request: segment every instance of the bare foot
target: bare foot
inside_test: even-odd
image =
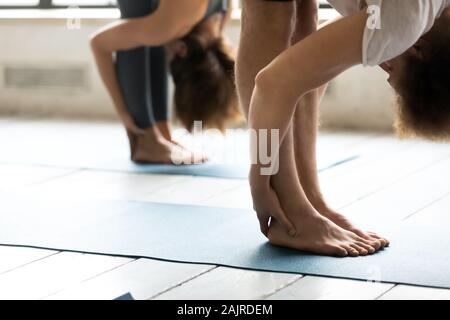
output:
[[[316,210],[323,216],[328,219],[332,221],[339,226],[344,229],[350,231],[367,240],[380,242],[376,249],[378,250],[385,247],[389,247],[389,241],[373,232],[363,231],[355,226],[352,222],[343,215],[335,211],[329,207],[323,199],[323,196],[317,196],[307,195],[308,199]]]
[[[380,242],[380,248],[388,247],[390,243],[389,240],[386,239],[373,232],[367,232],[363,231],[355,226],[350,220],[343,215],[333,211],[334,210],[330,210],[321,212],[321,214],[329,219],[339,226],[347,230],[352,232],[365,239],[370,240],[376,240]]]
[[[169,122],[165,121],[161,122],[156,122],[156,127],[159,132],[165,140],[173,144],[174,145],[179,147],[183,149],[187,152],[192,152],[186,147],[184,145],[173,139],[172,135],[172,131]],[[203,156],[203,158],[202,162],[206,162],[210,160],[205,156]]]
[[[166,121],[156,122],[155,126],[160,134],[162,135],[162,137],[168,141],[172,142],[172,136],[171,132],[172,132],[170,125],[168,121]]]
[[[132,150],[132,161],[139,163],[151,163],[166,164],[189,165],[204,163],[208,159],[203,155],[189,151],[161,137],[156,137],[150,135],[146,136],[142,136],[136,137],[136,141]]]
[[[339,256],[343,257],[350,256],[352,257],[363,256],[377,252],[375,241],[367,240],[351,232],[340,227],[331,221],[314,211],[308,214],[297,215],[295,223],[298,233],[298,237],[290,237],[279,223],[275,221],[272,222],[268,236],[271,243],[278,246],[288,247],[294,249],[324,255]]]
[[[187,149],[181,144],[173,139],[170,126],[168,122],[159,122],[157,123],[156,124],[156,128],[157,128],[159,132],[165,140],[170,142],[182,148]]]

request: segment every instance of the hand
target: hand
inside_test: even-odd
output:
[[[133,118],[127,113],[123,113],[125,114],[119,114],[119,116],[126,129],[132,133],[136,135],[145,135],[146,133],[146,131],[145,130],[138,127],[135,122]]]
[[[295,227],[285,214],[282,208],[277,195],[270,184],[270,176],[261,176],[258,169],[252,168],[250,175],[250,183],[254,209],[256,211],[260,226],[261,232],[267,237],[270,225],[270,219],[273,218],[279,222],[286,230],[291,237],[295,237],[297,234]]]

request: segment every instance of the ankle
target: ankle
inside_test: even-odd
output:
[[[162,122],[157,122],[155,126],[161,135],[168,141],[172,141],[171,130],[169,123],[170,122],[164,121]]]
[[[323,195],[319,192],[307,192],[306,195],[311,204],[312,204],[317,211],[322,212],[326,212],[330,211],[329,207],[325,200]]]
[[[143,135],[138,136],[138,144],[150,144],[148,143],[154,144],[158,144],[165,140],[165,139],[158,129],[155,127],[150,127],[152,128],[145,129],[145,134]]]

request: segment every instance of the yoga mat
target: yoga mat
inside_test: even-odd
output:
[[[129,293],[125,294],[113,300],[118,301],[128,301],[135,300],[133,296]]]
[[[114,152],[108,153],[94,154],[82,151],[75,156],[69,156],[66,154],[54,155],[45,152],[27,157],[21,157],[5,160],[3,159],[11,155],[0,155],[0,163],[19,165],[33,165],[73,169],[84,169],[102,171],[122,172],[146,174],[188,175],[194,176],[224,178],[225,179],[247,179],[250,166],[249,162],[239,161],[236,165],[230,162],[222,164],[212,161],[207,163],[194,165],[169,165],[147,164],[137,164],[128,159],[126,154],[118,155],[114,156]],[[319,163],[319,171],[321,172],[355,160],[359,157],[354,155],[345,157],[333,156],[320,158]]]
[[[0,160],[0,163],[19,165],[36,165],[40,166],[73,169],[84,169],[102,171],[120,172],[144,174],[188,175],[189,176],[210,177],[228,179],[247,179],[249,173],[250,165],[240,164],[242,165],[224,164],[220,164],[212,162],[195,165],[179,165],[137,164],[125,159],[108,160],[100,158],[101,159],[85,159],[78,162],[66,163],[53,160],[47,161],[39,161],[35,162],[23,161],[5,162]],[[358,159],[358,156],[353,156],[337,160],[322,161],[319,172],[322,172],[338,166]]]
[[[119,171],[137,173],[165,174],[170,175],[184,175],[210,177],[229,179],[247,179],[248,177],[250,165],[240,164],[242,165],[224,164],[218,164],[213,162],[202,164],[186,166],[141,164],[135,164],[130,161],[121,161],[119,160],[114,162],[107,161],[94,163],[85,167],[87,169],[111,171]],[[341,159],[329,159],[320,163],[321,166],[318,172],[322,172],[346,163],[356,160],[358,156],[352,156]]]
[[[232,131],[226,136],[206,135],[200,139],[187,136],[180,136],[177,140],[196,151],[200,145],[200,150],[209,155],[212,161],[205,164],[190,166],[158,165],[139,165],[132,162],[129,156],[129,147],[127,138],[120,126],[103,126],[99,124],[80,124],[71,126],[67,123],[46,124],[38,123],[25,124],[9,129],[8,135],[0,136],[0,144],[2,148],[0,154],[0,163],[19,165],[33,165],[73,169],[82,169],[149,174],[162,174],[185,175],[237,179],[247,179],[249,169],[249,150],[248,134],[244,131],[238,130]],[[319,143],[318,166],[320,170],[325,170],[347,162],[355,160],[358,156],[347,150],[330,150]]]
[[[210,264],[255,270],[303,274],[437,287],[450,288],[450,251],[450,234],[447,229],[450,219],[447,215],[433,223],[405,222],[394,225],[386,221],[387,228],[379,230],[391,240],[392,246],[372,256],[353,258],[339,258],[318,256],[273,246],[260,234],[255,214],[247,210],[131,202],[79,202],[60,199],[24,199],[8,196],[2,198],[2,213],[0,217],[0,244],[132,257],[143,257],[180,262]]]

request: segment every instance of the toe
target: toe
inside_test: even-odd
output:
[[[387,243],[387,241],[381,238],[377,238],[377,240],[380,244],[381,248],[382,248],[386,247]]]
[[[375,250],[373,251],[377,251],[381,249],[382,248],[382,244],[381,241],[374,239],[370,239],[372,240],[368,240],[360,241],[363,243],[368,246],[369,246]]]
[[[385,247],[389,247],[390,245],[390,241],[384,238],[380,238],[380,240],[378,241],[382,242],[384,248]]]
[[[343,257],[347,257],[349,254],[345,248],[337,246],[336,246],[334,247],[333,248],[334,254],[337,256]]]
[[[364,247],[357,245],[359,244],[352,244],[351,247],[358,251],[359,255],[364,256],[366,256],[368,253],[368,249],[367,251]]]
[[[371,242],[371,246],[373,246],[377,251],[382,249],[383,248],[384,248],[383,244],[381,240],[374,240]]]
[[[354,231],[354,232],[357,236],[357,240],[368,244],[375,248],[375,250],[379,250],[389,245],[389,241],[372,232],[369,232],[365,233],[361,231]]]
[[[384,249],[384,247],[388,247],[390,243],[389,242],[388,240],[384,238],[373,232],[371,232],[367,233],[374,239],[380,242],[381,245]]]
[[[373,248],[375,250],[373,251],[378,251],[380,249],[381,245],[380,241],[372,239],[369,236],[369,239],[364,238],[359,236],[357,236],[353,239],[358,243],[362,243]],[[365,248],[367,247],[365,246],[364,246]]]
[[[376,249],[370,245],[363,242],[357,242],[357,245],[361,247],[362,247],[367,250],[368,254],[372,254],[376,252]]]
[[[359,241],[371,247],[376,251],[380,250],[382,247],[382,242],[380,240],[373,238],[369,239],[371,240],[367,240]]]
[[[353,231],[358,237],[363,239],[366,240],[371,240],[371,236],[369,234],[362,231],[358,229],[357,229]]]
[[[344,245],[343,248],[347,251],[349,256],[354,257],[360,256],[359,255],[359,254],[358,250],[357,250],[350,245]]]

